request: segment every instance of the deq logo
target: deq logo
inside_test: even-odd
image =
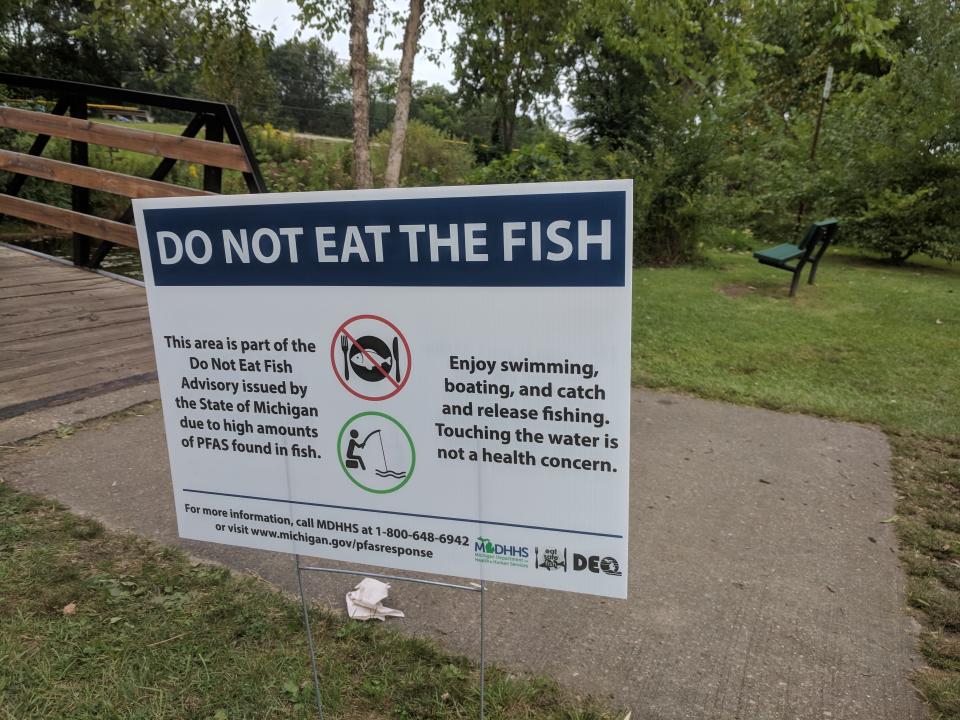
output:
[[[588,570],[593,573],[603,573],[613,576],[621,576],[622,574],[617,560],[611,557],[590,556],[588,557],[574,553],[573,556],[573,569],[576,571]]]
[[[529,548],[522,546],[498,544],[487,538],[478,537],[475,543],[475,560],[479,562],[524,567],[529,566]]]

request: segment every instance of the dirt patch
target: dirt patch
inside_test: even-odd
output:
[[[759,284],[734,283],[717,287],[718,291],[727,296],[733,298],[740,298],[749,295],[758,295],[766,297],[777,297],[788,298],[789,286],[781,283]]]
[[[757,287],[751,285],[740,283],[727,285],[718,288],[720,292],[729,297],[738,298],[751,293],[756,293],[758,289]]]

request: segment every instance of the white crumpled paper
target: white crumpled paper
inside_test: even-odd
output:
[[[350,618],[363,621],[371,619],[376,619],[383,621],[388,617],[405,617],[403,612],[395,609],[384,607],[381,602],[387,598],[390,585],[371,578],[364,578],[352,591],[346,594],[346,599],[348,614]]]

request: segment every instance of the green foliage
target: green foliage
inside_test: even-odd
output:
[[[69,208],[71,203],[71,192],[69,187],[61,184],[46,182],[38,179],[28,178],[19,196],[58,207]],[[18,152],[27,153],[33,141],[33,137],[7,129],[0,129],[0,147]],[[69,160],[69,145],[62,141],[54,140],[49,144],[46,156],[63,161]],[[4,188],[14,175],[6,171],[0,171],[0,188]]]
[[[282,163],[270,162],[261,164],[261,170],[271,192],[294,192],[324,190],[353,189],[353,184],[350,161],[350,146],[345,144],[338,151],[327,154],[318,154],[303,158],[290,160]],[[245,192],[245,187],[238,177],[227,190],[233,192]]]
[[[950,260],[960,259],[960,205],[955,201],[960,193],[960,108],[955,99],[960,96],[960,76],[956,60],[960,57],[960,13],[932,3],[917,3],[905,17],[914,34],[910,49],[904,49],[888,74],[881,78],[862,80],[858,91],[841,96],[824,137],[824,165],[822,181],[831,192],[836,214],[849,220],[845,234],[849,242],[884,253],[898,263],[918,252]]]
[[[311,155],[312,146],[307,140],[298,138],[293,133],[282,131],[269,123],[246,127],[246,133],[254,154],[260,163],[282,163],[287,161],[304,159]]]
[[[0,61],[5,70],[27,74],[115,85],[122,84],[124,70],[128,68],[135,52],[135,43],[142,38],[137,34],[127,37],[101,29],[84,33],[77,32],[92,14],[98,2],[94,0],[22,0],[18,2],[0,1]]]
[[[268,125],[248,127],[248,136],[268,186],[273,192],[339,189],[353,189],[350,143],[325,143],[301,138]],[[468,145],[462,141],[453,140],[434,128],[416,121],[411,121],[407,135],[401,174],[401,186],[449,185],[463,183],[473,168],[473,157]],[[375,179],[382,182],[390,133],[388,128],[373,139],[372,162]],[[245,192],[239,176],[225,182],[226,192]]]
[[[749,248],[795,239],[810,220],[831,215],[841,218],[840,242],[879,251],[898,263],[918,252],[949,260],[960,255],[960,116],[960,21],[956,4],[935,1],[739,0],[730,3],[609,0],[587,4],[489,0],[459,0],[452,4],[427,3],[430,23],[455,14],[464,30],[454,49],[459,92],[415,83],[411,118],[420,121],[407,145],[413,156],[404,165],[404,185],[632,177],[635,182],[635,259],[641,263],[697,261],[703,245]],[[7,69],[211,97],[238,104],[247,118],[318,135],[350,135],[349,71],[319,40],[290,41],[275,47],[272,36],[249,25],[249,0],[26,0],[0,0],[0,63]],[[351,188],[349,145],[305,144],[272,131],[254,130],[256,149],[272,189]],[[394,110],[397,65],[370,53],[370,106],[374,162],[381,163]],[[557,96],[564,78],[582,143],[552,137],[544,119],[546,101]],[[299,0],[303,21],[327,33],[346,27],[348,6],[331,0]],[[833,94],[825,109],[815,160],[810,153],[827,65],[836,68]],[[107,151],[107,166],[141,175],[150,173],[145,160]],[[52,184],[30,180],[25,195],[63,205],[68,198]],[[197,186],[203,170],[178,163],[174,180]],[[382,12],[381,36],[402,19],[401,9]],[[111,211],[117,200],[95,193],[95,206]],[[227,172],[226,189],[243,191],[242,180]],[[46,153],[65,160],[63,143],[54,142]],[[475,164],[457,138],[470,141]],[[0,143],[23,146],[6,133]]]
[[[199,73],[195,88],[203,97],[231,104],[238,108],[242,116],[249,119],[270,117],[275,108],[276,87],[267,65],[272,46],[272,36],[260,34],[247,23],[248,8],[244,0],[233,0],[237,5],[210,5],[197,15],[200,21],[201,59]]]
[[[756,0],[747,19],[758,41],[767,47],[776,48],[776,52],[757,55],[753,60],[760,110],[770,109],[786,123],[799,116],[815,114],[827,65],[833,65],[840,75],[880,76],[887,72],[898,49],[892,34],[899,24],[894,4],[886,0],[865,0],[858,2],[836,2],[832,0],[809,0],[786,3],[775,0]]]
[[[662,0],[640,3],[623,0],[610,0],[599,5],[583,5],[574,22],[575,60],[571,65],[572,101],[578,112],[576,124],[591,142],[634,143],[648,148],[655,140],[654,133],[665,128],[661,120],[678,103],[687,108],[697,108],[689,117],[708,111],[738,86],[749,73],[747,57],[760,49],[743,22],[738,7],[701,0],[685,3]]]
[[[751,22],[759,39],[768,44],[782,43],[781,53],[764,53],[755,57],[756,82],[724,95],[717,111],[721,131],[708,170],[702,204],[713,224],[701,237],[722,242],[733,233],[760,246],[795,239],[810,220],[830,216],[841,218],[840,242],[880,251],[898,263],[918,252],[946,259],[960,258],[960,213],[952,200],[960,188],[960,112],[953,98],[960,96],[956,59],[960,54],[957,10],[938,3],[920,0],[895,7],[869,3],[860,5],[758,3]],[[832,97],[826,105],[815,159],[810,158],[826,62],[837,68]]]
[[[702,177],[699,137],[677,146],[658,145],[647,160],[637,148],[590,146],[554,136],[539,142],[524,146],[474,172],[471,181],[478,183],[509,183],[634,178],[634,262],[644,264],[671,264],[695,260],[700,256],[695,233],[703,215],[696,203],[697,184]]]
[[[336,189],[349,189],[353,187],[349,162],[351,146],[347,143],[332,145],[297,137],[291,133],[281,131],[269,124],[247,128],[247,133],[267,185],[271,192],[291,192]],[[225,192],[246,193],[246,187],[239,175],[234,175],[225,181]]]
[[[465,142],[452,139],[444,133],[422,122],[411,120],[408,125],[401,167],[400,184],[405,187],[462,184],[473,166],[473,155]],[[388,128],[374,138],[371,153],[371,162],[376,184],[382,184],[391,132]]]
[[[919,251],[930,256],[953,260],[960,259],[960,225],[955,198],[960,190],[957,168],[953,167],[948,174],[947,182],[937,187],[934,178],[917,178],[916,190],[906,192],[899,188],[876,188],[863,198],[864,204],[859,214],[852,218],[854,222],[850,229],[853,235],[852,242],[885,253],[894,263],[902,263]]]
[[[265,61],[274,41],[270,34],[259,31],[249,23],[250,0],[95,0],[80,19],[72,34],[79,38],[102,37],[135,39],[144,36],[160,40],[158,52],[140,52],[141,45],[133,40],[131,51],[134,55],[133,70],[137,82],[144,80],[163,86],[165,75],[188,78],[189,89],[203,97],[233,104],[247,117],[269,113],[276,92]],[[180,82],[181,93],[187,89]]]
[[[529,110],[537,99],[544,96],[553,96],[558,92],[557,79],[563,65],[566,52],[564,38],[566,23],[573,4],[565,0],[457,0],[454,11],[461,29],[460,38],[455,48],[455,75],[466,104],[473,107],[485,98],[493,98],[496,108],[496,134],[492,141],[507,153],[513,148],[518,115]]]
[[[647,198],[643,212],[637,213],[634,219],[634,262],[638,264],[672,264],[694,262],[700,258],[698,239],[701,226],[706,219],[701,202],[701,192],[706,173],[705,157],[700,153],[703,143],[699,136],[675,142],[665,138],[656,144],[644,167]]]
[[[585,179],[597,179],[601,177],[619,177],[619,175],[597,175],[600,152],[584,145],[568,141],[558,136],[553,136],[538,142],[525,145],[506,155],[476,170],[470,181],[481,184],[502,183],[542,182]]]
[[[274,48],[267,58],[268,68],[277,88],[279,105],[278,114],[281,122],[303,132],[325,135],[346,136],[350,134],[349,88],[335,53],[314,37],[305,41],[290,40]]]
[[[463,114],[456,94],[443,86],[438,84],[428,86],[422,83],[414,83],[410,115],[410,120],[418,120],[448,134],[452,137],[465,137],[464,129]]]
[[[621,147],[635,156],[638,203],[635,216],[635,260],[642,263],[667,264],[697,260],[706,215],[704,211],[711,174],[723,151],[724,119],[719,109],[749,82],[749,55],[767,50],[751,36],[737,5],[732,7],[703,1],[679,4],[664,0],[641,4],[612,0],[597,7],[585,5],[575,19],[576,61],[571,69],[572,99],[578,113],[576,123],[589,143]]]
[[[797,214],[801,205],[806,208],[808,217],[828,216],[832,210],[821,201],[824,190],[814,167],[809,161],[809,140],[813,130],[812,117],[795,120],[795,131],[785,132],[783,120],[770,110],[761,116],[752,116],[753,91],[746,91],[736,98],[730,98],[713,119],[713,143],[698,203],[709,223],[698,232],[701,238],[712,243],[719,239],[721,248],[727,246],[723,239],[736,233],[745,249],[798,239]]]

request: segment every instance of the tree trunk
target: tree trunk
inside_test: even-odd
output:
[[[398,187],[412,94],[412,75],[415,56],[417,51],[424,0],[410,0],[410,10],[405,31],[396,96],[395,117],[384,179],[384,186],[389,188]]]
[[[500,137],[502,148],[505,154],[510,154],[513,149],[514,122],[510,115],[509,111],[505,109],[502,116],[501,123]]]
[[[367,33],[369,18],[373,8],[373,0],[351,0],[350,55],[350,72],[352,84],[353,118],[353,171],[355,187],[360,189],[373,187],[370,164],[369,116],[368,61],[368,42]]]
[[[889,263],[894,265],[901,266],[905,264],[909,258],[915,254],[918,250],[915,246],[906,250],[896,250],[890,251],[890,255],[888,259]]]
[[[514,135],[517,117],[517,101],[508,95],[504,94],[501,101],[502,106],[500,114],[500,141],[503,152],[508,155],[513,151]]]

